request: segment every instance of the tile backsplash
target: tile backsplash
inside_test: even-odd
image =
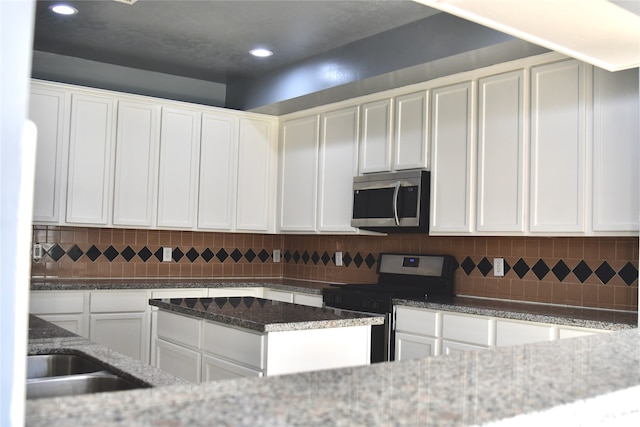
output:
[[[433,237],[415,234],[382,236],[286,235],[247,234],[45,226],[33,226],[33,242],[42,243],[46,251],[44,258],[32,263],[32,277],[87,278],[173,277],[195,278],[277,277],[351,283],[372,283],[377,280],[376,267],[379,254],[385,252],[452,254],[459,264],[455,278],[456,293],[474,296],[625,310],[638,310],[638,237],[560,237],[548,238],[526,237]],[[505,277],[493,277],[493,258],[504,258]],[[172,262],[162,262],[162,247],[172,247]],[[274,263],[271,256],[274,249],[281,249],[281,263]],[[343,266],[335,266],[335,251],[342,252]]]

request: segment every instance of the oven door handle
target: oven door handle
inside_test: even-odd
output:
[[[393,210],[396,227],[400,225],[400,223],[398,215],[398,201],[399,191],[401,186],[401,182],[397,181],[395,185],[393,199]]]

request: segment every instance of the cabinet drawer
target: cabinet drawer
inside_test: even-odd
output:
[[[283,291],[270,289],[266,288],[264,292],[264,298],[276,301],[286,302],[293,303],[294,296],[292,292]]]
[[[56,314],[83,313],[84,309],[85,293],[81,292],[47,292],[31,293],[30,298],[30,313],[35,314]]]
[[[293,296],[293,302],[297,304],[308,306],[319,307],[323,307],[323,300],[321,295],[301,294],[295,293]]]
[[[554,330],[551,325],[506,321],[498,320],[496,326],[496,344],[498,347],[548,341],[554,339]]]
[[[489,318],[470,316],[449,314],[445,313],[442,320],[442,335],[444,339],[459,341],[486,346],[491,345],[494,338],[495,325],[493,320]]]
[[[214,381],[228,379],[232,379],[244,377],[259,377],[263,376],[262,371],[253,369],[238,365],[222,359],[207,355],[202,355],[202,372],[203,382]]]
[[[161,338],[183,344],[195,348],[199,348],[200,342],[201,321],[196,319],[163,311],[159,311],[157,318],[157,335]]]
[[[134,312],[143,312],[147,310],[148,304],[148,295],[146,291],[136,291],[134,292],[92,292],[90,302],[90,313],[97,313]]]
[[[264,369],[263,353],[265,340],[264,335],[247,331],[224,326],[216,323],[208,322],[204,322],[203,331],[203,337],[202,350],[208,352],[261,369]],[[233,346],[227,346],[219,345],[219,343],[233,343]]]
[[[440,314],[430,311],[413,308],[403,307],[396,307],[396,319],[395,330],[400,331],[412,332],[423,335],[436,336],[440,336]]]

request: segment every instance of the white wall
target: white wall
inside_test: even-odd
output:
[[[0,353],[0,425],[17,427],[24,425],[24,411],[25,371],[27,344],[28,303],[30,267],[29,252],[31,229],[31,209],[33,194],[33,168],[35,156],[35,134],[30,134],[31,144],[23,144],[25,137],[24,131],[28,108],[28,85],[31,68],[31,56],[35,2],[31,0],[0,0],[0,189],[0,334],[2,338]]]

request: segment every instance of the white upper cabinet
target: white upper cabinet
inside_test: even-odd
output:
[[[530,232],[585,232],[585,184],[586,180],[585,167],[585,64],[575,60],[570,60],[533,67],[531,73],[531,183],[530,206]]]
[[[357,173],[358,147],[358,125],[359,111],[358,107],[351,107],[322,114],[321,119],[321,133],[319,167],[318,208],[317,229],[321,232],[330,232],[351,233],[357,231],[349,225],[352,215],[353,199],[352,186],[353,178]]]
[[[185,229],[194,228],[195,222],[197,184],[199,169],[198,157],[199,153],[201,113],[195,110],[163,107],[162,112],[162,118],[158,190],[158,202],[157,225],[161,227],[177,227]]]
[[[64,194],[62,190],[64,184],[62,180],[66,165],[64,153],[68,136],[69,104],[70,98],[65,91],[52,89],[33,84],[31,90],[29,118],[36,124],[38,130],[34,190],[33,218],[34,222],[55,223],[59,221],[60,204],[65,202],[60,200]]]
[[[277,160],[277,130],[274,122],[257,118],[241,118],[239,126],[239,156],[238,165],[236,229],[242,231],[254,231],[265,232],[273,230],[273,215],[271,211],[275,197],[273,175],[276,169],[273,163]]]
[[[280,199],[278,229],[282,231],[315,231],[316,215],[316,199],[318,168],[319,120],[317,115],[284,122],[281,127],[281,143],[279,149],[279,201]]]
[[[113,225],[152,227],[155,213],[155,196],[158,159],[160,116],[160,106],[152,104],[128,100],[119,102],[118,106],[114,189],[113,206]]]
[[[524,69],[506,73],[479,79],[478,88],[478,111],[477,162],[478,166],[477,179],[477,202],[476,225],[478,232],[524,232],[525,136],[524,110],[525,106],[524,89]]]
[[[640,180],[638,163],[640,142],[638,120],[640,116],[639,105],[639,78],[637,69],[612,73],[595,68],[593,89],[594,94],[593,129],[593,230],[597,232],[638,232],[639,195],[637,184]]]
[[[202,117],[202,128],[200,146],[200,168],[198,206],[198,220],[197,225],[199,229],[224,230],[231,230],[235,225],[235,195],[236,189],[238,118],[231,115],[204,113]]]
[[[392,129],[392,99],[384,99],[362,105],[361,136],[359,171],[363,173],[391,171],[392,162],[392,140],[393,136]]]
[[[67,183],[66,222],[74,224],[86,224],[107,225],[110,219],[109,214],[110,195],[113,175],[114,121],[114,112],[115,100],[110,97],[92,95],[72,94],[68,170]]]
[[[427,139],[427,122],[428,114],[427,91],[423,91],[415,93],[399,96],[395,98],[395,140],[394,159],[393,170],[399,170],[421,168],[428,168],[429,155],[428,150],[429,145]]]
[[[432,128],[431,195],[430,232],[436,233],[463,232],[470,232],[472,224],[472,187],[475,168],[473,160],[474,155],[473,89],[474,82],[465,82],[458,84],[432,89]]]

